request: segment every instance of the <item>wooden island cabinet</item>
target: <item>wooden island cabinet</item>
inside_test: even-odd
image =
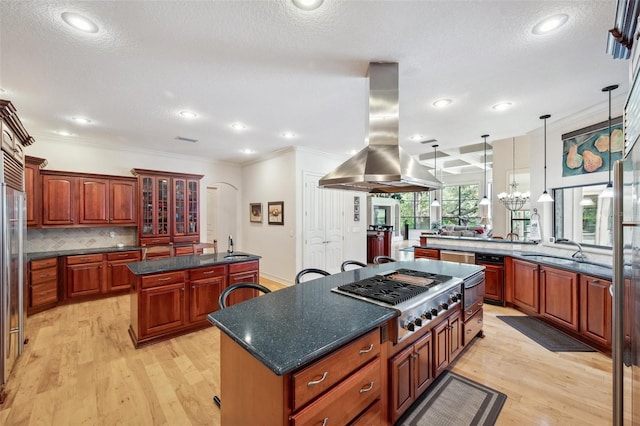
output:
[[[580,275],[580,332],[586,336],[607,348],[611,348],[612,342],[612,297],[610,291],[611,281],[584,275]]]
[[[540,309],[539,266],[538,264],[517,259],[512,259],[513,277],[513,304],[524,311],[533,314],[538,314]]]
[[[558,323],[562,326],[577,332],[579,328],[579,318],[578,311],[579,307],[578,290],[578,274],[560,269],[542,265],[539,270],[540,276],[540,314],[549,320]]]
[[[255,256],[245,261],[225,261],[224,254],[214,255],[182,256],[179,261],[185,266],[172,271],[162,272],[147,272],[139,273],[134,264],[134,273],[130,274],[131,320],[129,333],[136,348],[161,340],[200,329],[211,325],[206,315],[219,309],[218,299],[224,289],[236,282],[251,282],[258,283],[259,271],[259,262]],[[168,258],[139,263],[151,268],[158,264],[158,271],[163,271],[165,263],[172,266],[177,258]],[[231,305],[258,296],[254,291],[230,295]]]

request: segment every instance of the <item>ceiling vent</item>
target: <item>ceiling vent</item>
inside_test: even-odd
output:
[[[180,141],[194,143],[199,142],[197,141],[199,140],[190,138],[179,136],[178,135],[175,139]]]

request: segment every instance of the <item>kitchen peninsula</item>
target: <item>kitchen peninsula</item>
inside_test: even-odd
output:
[[[395,271],[412,270],[457,277],[458,289],[463,281],[482,272],[483,267],[439,261],[420,260],[389,263],[340,273],[295,285],[248,301],[231,309],[222,310],[208,314],[208,320],[221,329],[221,424],[254,424],[277,425],[320,424],[330,416],[329,424],[346,424],[355,420],[375,424],[393,423],[461,351],[482,329],[469,323],[471,330],[464,342],[459,289],[449,294],[451,305],[440,304],[432,320],[425,320],[419,327],[417,322],[400,322],[400,310],[336,293],[334,288]],[[408,337],[398,341],[397,328],[413,331]]]
[[[227,253],[189,255],[149,260],[126,264],[132,273],[131,298],[131,323],[129,329],[130,336],[136,348],[161,340],[190,332],[210,326],[206,315],[217,310],[219,295],[226,287],[241,282],[259,282],[259,256],[247,253],[236,252]],[[255,297],[256,293],[252,290],[245,290],[235,293],[229,300],[230,305]]]

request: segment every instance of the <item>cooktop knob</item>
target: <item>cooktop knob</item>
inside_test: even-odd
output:
[[[441,306],[443,310],[447,310],[449,306],[448,305],[447,303],[443,303],[439,306]]]
[[[458,298],[455,294],[451,294],[450,297],[450,299],[452,303],[457,301],[458,299]]]
[[[407,329],[410,331],[414,331],[415,329],[415,324],[412,322],[411,322],[407,324]]]
[[[427,320],[433,319],[432,318],[432,316],[431,311],[427,310],[423,315],[423,317]]]
[[[416,318],[414,322],[416,326],[422,326],[422,319],[420,318]]]
[[[433,316],[437,316],[438,314],[438,310],[436,308],[432,308],[431,311],[430,311]]]
[[[462,294],[458,292],[456,294],[457,299],[461,301],[462,299]]]

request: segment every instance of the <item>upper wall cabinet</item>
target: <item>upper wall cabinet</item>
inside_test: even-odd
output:
[[[28,227],[38,227],[42,225],[42,198],[40,178],[40,169],[46,166],[47,160],[42,158],[27,156],[25,158],[25,182],[26,204],[26,221]]]
[[[57,226],[63,227],[80,226],[137,226],[137,182],[136,178],[41,170],[42,227]]]
[[[133,169],[132,173],[137,176],[141,203],[139,215],[139,241],[141,245],[153,245],[175,243],[198,242],[200,233],[199,220],[199,188],[202,175],[196,175],[138,169]]]

